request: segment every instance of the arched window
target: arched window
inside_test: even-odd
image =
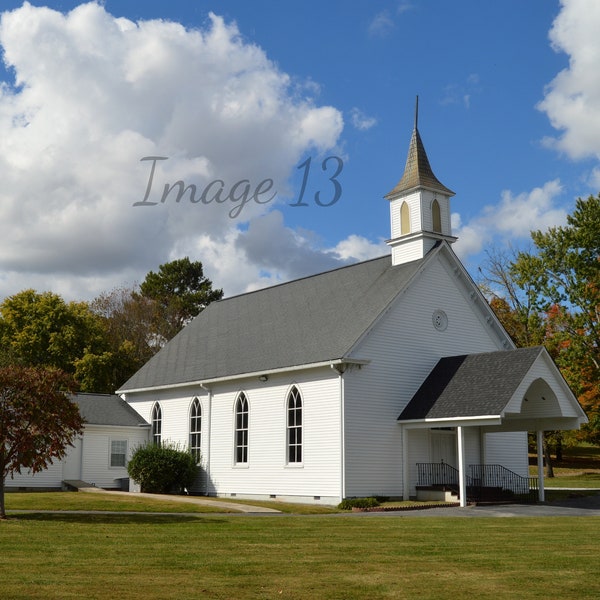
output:
[[[401,206],[400,212],[401,222],[401,235],[409,234],[411,229],[410,224],[410,212],[408,204],[404,201]]]
[[[234,456],[236,464],[246,464],[248,461],[248,436],[249,414],[249,407],[247,399],[244,393],[240,393],[235,405],[235,441]]]
[[[151,420],[151,428],[152,442],[156,445],[161,445],[162,425],[162,411],[159,403],[158,402],[153,405]]]
[[[442,233],[441,218],[441,214],[439,202],[434,198],[432,205],[432,223],[433,231],[437,233]]]
[[[201,404],[198,398],[194,398],[190,410],[190,425],[189,429],[190,431],[189,448],[197,463],[200,463],[201,453],[201,431],[202,409]]]
[[[291,390],[288,396],[287,407],[287,459],[288,463],[302,463],[302,400],[299,390],[294,386]]]

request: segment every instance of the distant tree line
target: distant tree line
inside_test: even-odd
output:
[[[140,285],[130,288],[117,288],[101,294],[91,302],[67,302],[59,295],[49,291],[39,292],[29,289],[6,298],[0,305],[0,366],[17,365],[31,367],[49,367],[61,370],[74,378],[81,391],[112,393],[134,373],[169,340],[209,304],[223,297],[222,289],[213,289],[212,282],[204,276],[202,263],[185,258],[160,265],[157,272],[150,271]]]

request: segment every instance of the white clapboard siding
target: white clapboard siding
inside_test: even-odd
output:
[[[504,466],[520,476],[528,477],[527,432],[499,432],[485,434],[484,439],[485,464],[499,464]]]
[[[85,428],[82,450],[81,475],[80,479],[97,487],[109,489],[118,489],[121,485],[121,478],[128,478],[127,467],[110,467],[111,440],[127,441],[127,456],[129,460],[135,447],[146,442],[148,434],[147,428],[100,426],[90,425]]]
[[[14,477],[7,477],[5,481],[5,488],[8,490],[22,488],[51,489],[60,489],[62,484],[62,462],[57,460],[51,464],[47,469],[35,474],[31,474],[28,470],[24,469],[21,474],[14,474]]]
[[[257,377],[210,385],[211,394],[205,389],[191,386],[175,390],[131,395],[126,400],[146,421],[151,422],[152,406],[159,401],[162,412],[162,440],[187,448],[189,440],[189,410],[194,397],[198,397],[202,406],[202,463],[206,479],[193,492],[204,492],[210,495],[299,499],[319,497],[338,502],[341,496],[341,481],[340,384],[338,374],[328,367],[270,376],[268,382],[260,382]],[[286,459],[287,396],[294,384],[300,391],[303,403],[303,463],[299,465],[288,465]],[[234,465],[234,406],[240,392],[244,392],[249,404],[249,459],[246,465]]]
[[[217,495],[288,498],[303,497],[340,498],[340,417],[339,380],[336,373],[328,369],[298,371],[280,375],[271,375],[267,385],[255,379],[215,386],[213,391],[209,477],[209,492]],[[299,465],[287,465],[286,442],[287,395],[294,384],[300,392],[303,404],[303,462]],[[234,406],[240,391],[245,393],[249,406],[249,443],[247,464],[237,466],[234,462]]]
[[[376,493],[384,495],[401,495],[403,482],[401,463],[402,444],[400,427],[396,419],[440,357],[469,353],[500,350],[504,339],[489,325],[468,293],[463,280],[450,269],[443,256],[439,255],[435,260],[429,262],[419,278],[394,303],[353,352],[354,357],[370,360],[368,365],[352,369],[345,375],[346,495],[355,496]],[[448,315],[448,325],[446,331],[438,331],[433,327],[432,318],[433,312],[440,309]],[[478,447],[479,442],[469,437]]]
[[[99,426],[87,424],[85,428],[83,437],[76,440],[73,447],[68,447],[67,456],[61,461],[55,460],[47,469],[34,475],[24,470],[21,475],[17,474],[13,479],[7,477],[6,488],[45,488],[58,489],[62,487],[64,480],[82,480],[101,488],[114,489],[120,487],[120,479],[128,477],[126,467],[110,467],[110,458],[111,440],[122,440],[127,441],[129,458],[133,448],[147,440],[148,432],[146,428],[133,427]]]

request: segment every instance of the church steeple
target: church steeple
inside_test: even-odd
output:
[[[421,258],[442,238],[451,243],[457,239],[451,235],[449,198],[453,196],[454,192],[442,184],[434,174],[418,130],[418,97],[416,98],[415,120],[404,172],[399,182],[385,197],[390,201],[391,230],[392,238],[387,242],[392,248],[393,264],[400,264]]]
[[[443,192],[451,197],[455,193],[445,186],[437,179],[432,170],[420,135],[418,129],[418,95],[416,101],[414,127],[411,139],[403,176],[394,188],[385,197],[390,199],[397,194],[411,190],[418,187],[422,187]]]

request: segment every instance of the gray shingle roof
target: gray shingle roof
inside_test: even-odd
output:
[[[142,426],[147,426],[148,424],[142,417],[121,398],[117,395],[84,393],[72,394],[70,398],[78,406],[81,416],[85,419],[86,423],[93,425],[124,426],[129,426],[133,427]]]
[[[195,381],[201,381],[339,359],[347,356],[357,341],[404,287],[422,264],[423,260],[392,267],[390,255],[382,257],[212,303],[203,311],[121,387],[121,392]]]
[[[516,389],[543,349],[541,346],[511,350],[441,358],[400,415],[399,420],[441,419],[456,417],[466,417],[500,415],[510,400]]]
[[[419,187],[423,187],[440,191],[453,197],[454,192],[442,184],[436,177],[433,172],[417,127],[415,126],[411,139],[403,176],[396,185],[385,197],[389,199],[403,192]]]

